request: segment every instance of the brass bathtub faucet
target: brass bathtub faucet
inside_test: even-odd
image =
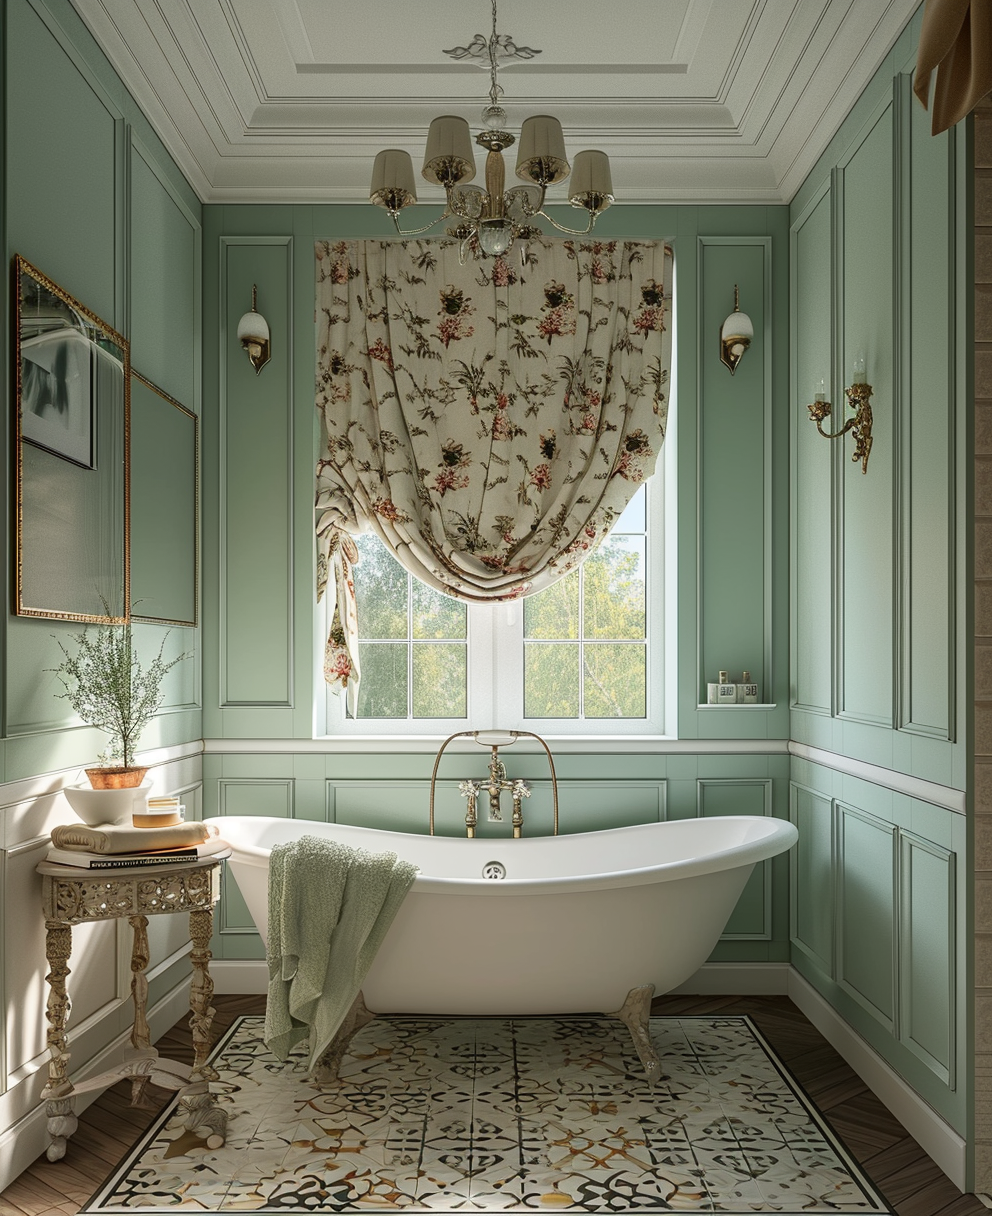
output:
[[[467,779],[459,783],[459,792],[468,799],[465,818],[466,836],[471,839],[475,836],[478,819],[478,797],[485,791],[489,797],[489,822],[503,822],[500,799],[503,791],[510,792],[513,801],[512,834],[514,838],[521,838],[523,822],[522,799],[531,797],[531,789],[523,779],[509,779],[504,763],[499,757],[499,746],[511,745],[518,737],[530,737],[539,741],[548,757],[552,780],[554,835],[558,835],[558,802],[556,774],[550,750],[544,740],[532,732],[520,731],[462,731],[452,735],[443,743],[436,757],[431,779],[430,796],[430,834],[434,835],[434,804],[436,777],[441,757],[449,742],[458,737],[473,737],[477,743],[491,746],[491,757],[488,769],[488,779],[478,781]]]
[[[510,792],[513,798],[512,833],[514,838],[520,838],[523,824],[522,799],[531,795],[530,787],[521,779],[508,779],[505,766],[499,758],[497,745],[492,745],[488,783],[466,780],[459,784],[459,792],[468,799],[465,821],[467,838],[474,838],[478,820],[477,803],[479,794],[485,789],[489,797],[489,822],[503,822],[500,799],[504,790]]]

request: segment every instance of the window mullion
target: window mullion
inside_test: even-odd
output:
[[[414,670],[413,609],[413,596],[412,575],[407,571],[407,663],[408,717],[412,717],[414,708]]]
[[[584,696],[585,680],[584,676],[585,612],[585,567],[584,563],[578,568],[579,578],[578,605],[578,655],[579,659],[578,680],[578,717],[580,721],[584,720]]]

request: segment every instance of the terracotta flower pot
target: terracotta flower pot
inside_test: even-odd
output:
[[[90,768],[85,770],[87,778],[94,789],[127,789],[139,787],[147,771],[147,767],[132,767],[116,766],[101,768]]]

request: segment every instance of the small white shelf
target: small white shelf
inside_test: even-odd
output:
[[[705,703],[701,703],[697,705],[697,710],[712,711],[769,711],[777,708],[777,703],[761,703],[739,704],[716,705]]]

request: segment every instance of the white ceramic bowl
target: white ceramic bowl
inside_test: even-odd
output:
[[[122,789],[94,789],[86,784],[65,787],[63,791],[76,816],[89,826],[131,824],[133,809],[146,807],[152,782],[147,782],[138,787]]]

